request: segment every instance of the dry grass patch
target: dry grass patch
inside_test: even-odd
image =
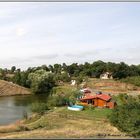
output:
[[[29,123],[25,122],[26,127],[28,127],[30,131],[15,132],[2,134],[2,136],[0,133],[0,138],[97,138],[99,137],[100,138],[104,136],[98,136],[101,134],[105,134],[107,138],[108,134],[113,135],[117,135],[123,138],[122,133],[116,128],[112,126],[111,126],[109,122],[102,119],[100,121],[95,119],[90,120],[84,119],[69,119],[64,117],[60,117],[60,116],[55,114],[55,111],[45,115],[36,120],[34,118],[34,121]],[[65,108],[60,108],[56,111],[61,111]],[[41,123],[43,126],[43,128],[37,126],[40,126]],[[31,130],[34,129],[36,130]]]
[[[113,135],[122,135],[122,133],[120,132],[115,128],[108,124],[108,122],[104,123],[104,127],[103,129],[102,122],[96,122],[89,120],[78,120],[80,121],[74,120],[68,120],[67,122],[58,128],[50,129],[51,130],[45,129],[39,129],[27,132],[19,132],[15,134],[16,133],[11,134],[7,134],[9,135],[2,137],[5,138],[95,138],[100,134],[102,133],[108,135],[108,134]],[[60,121],[59,119],[58,122]]]

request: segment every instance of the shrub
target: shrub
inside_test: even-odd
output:
[[[94,110],[95,108],[92,104],[88,104],[90,105],[84,106],[85,111],[86,110]]]
[[[48,108],[48,107],[46,103],[36,102],[37,103],[32,103],[31,108],[32,112],[34,112],[42,114],[49,109]]]
[[[136,98],[128,97],[127,102],[119,106],[118,106],[114,109],[109,117],[109,119],[111,123],[112,124],[122,131],[126,132],[136,137],[139,137],[140,135],[140,102],[135,99]]]
[[[49,98],[47,103],[49,107],[53,107],[60,106],[58,107],[62,106],[67,105],[68,101],[68,99],[67,98],[60,95],[57,95],[53,96]]]
[[[140,76],[134,76],[132,77],[128,77],[126,78],[121,80],[122,82],[131,83],[129,84],[134,84],[136,86],[140,86]]]
[[[76,103],[76,99],[79,95],[79,92],[77,91],[71,91],[73,92],[68,92],[66,93],[62,92],[58,93],[54,92],[56,93],[54,94],[50,97],[49,98],[47,103],[49,107],[64,106],[69,104],[70,103],[75,104]]]

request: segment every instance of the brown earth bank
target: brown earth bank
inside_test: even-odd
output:
[[[22,95],[31,94],[30,90],[28,89],[13,83],[2,80],[0,80],[0,96],[7,96],[18,95]]]

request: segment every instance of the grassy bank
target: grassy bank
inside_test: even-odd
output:
[[[59,107],[52,111],[47,113],[42,116],[34,116],[34,117],[24,121],[20,124],[17,126],[22,130],[15,132],[7,132],[6,134],[1,132],[0,134],[0,138],[109,138],[113,136],[116,138],[126,138],[129,136],[124,136],[124,133],[121,132],[114,127],[110,125],[109,120],[108,122],[107,116],[110,114],[111,110],[107,109],[97,109],[90,111],[92,110],[86,110],[78,112],[67,110],[67,108],[65,107]],[[24,129],[22,128],[26,128],[26,132]]]

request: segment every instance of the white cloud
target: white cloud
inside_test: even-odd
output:
[[[135,46],[136,40],[139,44],[140,29],[138,23],[138,21],[136,25],[134,20],[132,24],[131,21],[132,16],[135,12],[130,8],[129,12],[127,9],[123,9],[128,6],[124,4],[120,7],[121,3],[116,6],[112,7],[108,4],[96,3],[33,3],[7,3],[1,4],[0,2],[0,50],[0,66],[8,66],[14,65],[22,67],[26,67],[33,65],[40,65],[45,63],[47,64],[65,62],[67,63],[72,62],[83,62],[88,60],[92,61],[100,59],[103,60],[111,60],[118,61],[122,59],[126,60],[130,60],[129,53],[130,44]],[[137,61],[139,57],[137,52],[132,54],[131,63],[136,53],[137,57]],[[137,11],[137,21],[139,20],[140,15]],[[132,15],[128,13],[133,11]],[[124,45],[127,48],[122,49]],[[125,19],[130,19],[126,21]]]
[[[21,27],[17,27],[16,31],[16,35],[20,37],[20,36],[24,36],[27,32],[25,28]]]

